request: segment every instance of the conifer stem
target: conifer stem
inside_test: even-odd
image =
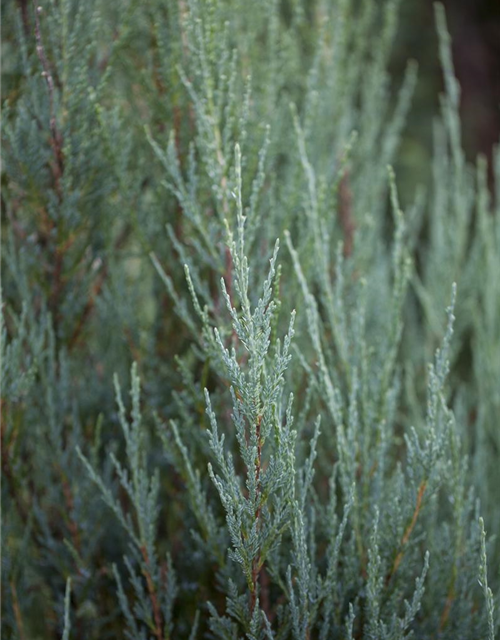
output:
[[[440,620],[439,628],[439,632],[443,632],[442,631],[446,625],[454,599],[454,589],[452,588],[449,592],[447,597],[443,611]]]
[[[36,50],[43,70],[42,74],[45,79],[47,85],[49,98],[49,125],[51,137],[51,144],[54,155],[55,164],[51,166],[54,179],[55,190],[60,202],[62,198],[61,180],[64,169],[62,142],[62,136],[59,131],[57,126],[54,105],[54,94],[55,90],[53,77],[43,43],[39,18],[42,8],[34,2],[35,26]]]
[[[17,628],[20,640],[26,640],[26,638],[22,616],[16,587],[13,581],[10,581],[10,585],[12,596],[12,604]]]
[[[68,515],[68,526],[74,547],[79,554],[81,553],[81,541],[79,528],[74,518],[74,500],[70,485],[67,479],[61,471],[62,479],[62,488],[65,501],[65,504]]]
[[[162,631],[162,618],[156,591],[150,571],[150,566],[149,557],[146,549],[143,545],[140,549],[145,565],[143,572],[145,577],[152,608],[154,621],[154,634],[157,640],[163,640]]]
[[[403,535],[400,545],[400,550],[396,557],[391,571],[386,580],[387,585],[396,572],[404,556],[404,549],[416,524],[421,508],[423,496],[425,492],[427,484],[427,480],[422,480],[418,490],[416,504],[410,524],[407,527]]]
[[[13,472],[10,460],[10,453],[11,443],[5,443],[6,419],[5,413],[6,411],[6,401],[2,398],[0,406],[1,406],[1,423],[0,430],[1,466],[3,475],[7,481],[9,492],[17,508],[19,514],[24,525],[26,525],[28,521],[28,511],[24,503],[19,494],[17,482]]]
[[[256,496],[256,503],[255,518],[257,529],[259,528],[261,510],[260,499],[260,484],[261,462],[262,451],[261,436],[261,424],[262,416],[258,416],[256,427],[257,451],[257,456],[255,468]],[[252,562],[252,587],[250,607],[251,614],[253,614],[256,605],[261,559],[260,550]]]
[[[347,171],[341,179],[339,189],[339,217],[344,236],[343,255],[347,258],[352,254],[354,241],[355,225],[352,213],[352,193],[349,184],[349,174]]]
[[[96,279],[92,288],[90,295],[77,323],[69,342],[69,349],[71,350],[78,342],[82,331],[88,319],[91,315],[97,298],[100,293],[108,272],[107,265],[105,265]]]
[[[23,26],[24,32],[27,37],[30,31],[29,27],[28,6],[28,0],[17,0],[20,9]]]

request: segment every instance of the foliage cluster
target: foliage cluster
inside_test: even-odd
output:
[[[497,497],[500,480],[500,151],[490,171],[484,158],[468,162],[461,143],[460,90],[454,74],[444,10],[435,5],[443,83],[440,114],[434,119],[433,183],[399,195],[394,167],[418,72],[411,61],[399,88],[387,72],[397,25],[398,0],[163,0],[139,1],[48,0],[38,7],[21,0],[4,11],[4,76],[3,132],[2,483],[2,628],[6,637],[27,639],[181,638],[316,639],[495,638],[496,614],[500,567],[500,541],[485,532],[500,531]]]

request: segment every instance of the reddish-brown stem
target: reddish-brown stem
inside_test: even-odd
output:
[[[352,210],[352,193],[349,184],[349,175],[347,171],[341,179],[339,189],[339,213],[340,223],[343,231],[344,239],[344,245],[343,252],[345,257],[349,257],[351,254],[353,249],[355,226]]]
[[[182,118],[182,112],[179,106],[173,106],[173,117],[174,137],[177,154],[182,165],[180,134]]]
[[[68,516],[68,529],[69,529],[73,545],[77,552],[80,554],[81,550],[81,542],[79,529],[74,517],[74,502],[72,490],[68,481],[61,471],[62,481],[62,488],[65,501],[65,505]]]
[[[11,442],[6,443],[6,433],[5,418],[6,402],[3,398],[0,403],[1,411],[1,423],[0,432],[1,454],[1,466],[3,475],[7,482],[9,492],[14,503],[24,524],[28,523],[28,510],[25,505],[19,494],[16,480],[11,466],[10,459]]]
[[[52,285],[49,303],[52,313],[55,331],[57,337],[57,330],[60,319],[59,308],[60,300],[65,284],[65,279],[63,273],[64,259],[67,252],[75,240],[75,236],[71,235],[66,241],[59,246],[56,247],[54,257],[54,264],[52,272]]]
[[[64,258],[63,252],[58,247],[55,252],[55,257],[52,280],[52,289],[50,299],[50,307],[52,311],[54,324],[56,329],[59,321],[59,315],[58,313],[59,301],[64,284],[62,275]]]
[[[53,154],[53,161],[50,165],[54,182],[54,189],[61,204],[63,197],[61,182],[64,170],[63,137],[57,126],[55,110],[55,86],[52,73],[43,42],[39,16],[43,9],[33,1],[36,47],[36,51],[42,67],[42,75],[45,79],[47,85],[49,101],[49,120],[50,142]],[[53,319],[57,334],[59,300],[64,284],[63,273],[64,256],[67,249],[72,243],[74,239],[70,238],[64,245],[56,248],[54,259],[52,286],[50,301],[50,306],[53,313]]]
[[[54,163],[52,167],[55,189],[60,201],[62,200],[61,178],[64,170],[63,143],[62,135],[58,129],[56,119],[54,105],[54,98],[55,88],[52,74],[43,43],[39,18],[42,8],[34,2],[35,25],[36,50],[43,69],[42,74],[47,84],[49,97],[49,126],[51,138],[51,145],[54,156]]]
[[[454,590],[455,589],[451,588],[448,594],[442,614],[440,620],[439,629],[440,634],[445,626],[447,622],[454,599]]]
[[[422,500],[426,487],[426,481],[422,481],[420,485],[418,490],[417,497],[416,506],[413,514],[411,523],[410,523],[405,531],[404,535],[402,539],[402,547],[407,543],[414,528],[421,508]]]
[[[28,6],[28,0],[18,0],[18,3],[21,15],[23,26],[24,31],[26,36],[28,36],[30,29],[29,25]]]
[[[143,545],[140,549],[144,560],[145,566],[143,570],[143,573],[146,579],[148,592],[152,608],[155,628],[153,632],[157,640],[162,640],[163,637],[162,632],[162,618],[155,587],[150,572],[150,562],[146,548]]]
[[[25,640],[26,637],[24,627],[17,591],[16,587],[13,581],[10,581],[10,585],[12,596],[12,604],[18,632],[20,640]]]
[[[92,287],[90,295],[69,341],[68,348],[70,350],[78,343],[81,333],[94,308],[96,300],[100,293],[107,275],[107,268],[105,265],[101,270],[100,274],[97,277]]]
[[[129,327],[125,327],[124,330],[125,337],[134,361],[139,365],[141,362],[141,354],[139,349],[138,349],[132,333]]]
[[[427,483],[424,479],[420,485],[417,494],[416,504],[411,521],[404,533],[400,545],[400,550],[396,557],[392,568],[386,579],[386,584],[389,582],[397,570],[404,556],[404,549],[416,524],[421,507],[424,493],[425,493]]]

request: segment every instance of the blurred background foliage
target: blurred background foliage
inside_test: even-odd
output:
[[[495,0],[446,0],[445,4],[452,43],[455,71],[462,90],[460,109],[463,131],[463,143],[468,159],[473,160],[479,152],[488,158],[491,173],[492,147],[499,138],[500,124],[499,107],[500,99],[500,4]],[[403,2],[399,10],[399,24],[389,66],[396,85],[401,82],[408,60],[415,59],[419,67],[419,79],[412,102],[412,106],[402,140],[398,163],[398,172],[401,182],[401,188],[414,189],[416,184],[427,184],[430,179],[430,167],[432,155],[432,121],[439,108],[438,98],[443,86],[441,68],[436,54],[438,46],[434,23],[433,1],[429,0]],[[24,22],[32,27],[32,7],[29,0],[2,0],[2,69],[3,99],[15,100],[22,74],[16,53],[17,47],[14,5],[22,12]],[[137,54],[148,52],[154,34],[144,31],[135,35]],[[116,3],[114,19],[117,23],[121,3]],[[286,2],[282,2],[283,10],[286,12]],[[141,64],[138,56],[137,65]]]
[[[449,0],[444,2],[451,36],[455,71],[461,87],[462,95],[460,106],[464,149],[469,160],[474,160],[478,153],[484,154],[489,160],[491,186],[492,147],[499,140],[500,124],[499,108],[500,100],[500,5],[494,0],[479,0],[475,3],[464,0]],[[433,26],[434,14],[432,1],[426,0],[420,2],[406,2],[401,5],[400,22],[390,68],[395,77],[402,77],[407,59],[414,58],[419,64],[419,78],[401,147],[398,173],[407,189],[412,189],[416,183],[428,184],[431,172],[432,144],[432,121],[439,108],[439,94],[443,87],[441,70],[437,56],[437,37]]]

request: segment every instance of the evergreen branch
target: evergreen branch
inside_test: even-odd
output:
[[[495,640],[494,601],[493,594],[488,584],[487,556],[486,551],[486,535],[483,518],[479,518],[481,550],[480,550],[479,583],[483,590],[486,606],[488,636],[488,640]]]
[[[63,139],[57,125],[55,110],[55,87],[53,77],[44,46],[42,38],[40,22],[39,17],[43,10],[38,4],[33,0],[35,23],[36,51],[43,69],[42,75],[46,81],[49,98],[49,124],[51,139],[51,144],[54,156],[54,162],[52,169],[55,185],[56,192],[60,202],[62,199],[62,192],[61,181],[64,170]]]
[[[66,582],[66,586],[64,604],[64,624],[62,640],[70,640],[71,623],[70,618],[70,609],[71,587],[71,580],[69,577]]]
[[[146,548],[144,545],[139,548],[144,561],[143,573],[145,577],[149,596],[152,608],[154,621],[155,624],[153,632],[157,640],[168,640],[168,636],[163,636],[163,625],[161,612],[155,586],[151,574],[149,556]]]

